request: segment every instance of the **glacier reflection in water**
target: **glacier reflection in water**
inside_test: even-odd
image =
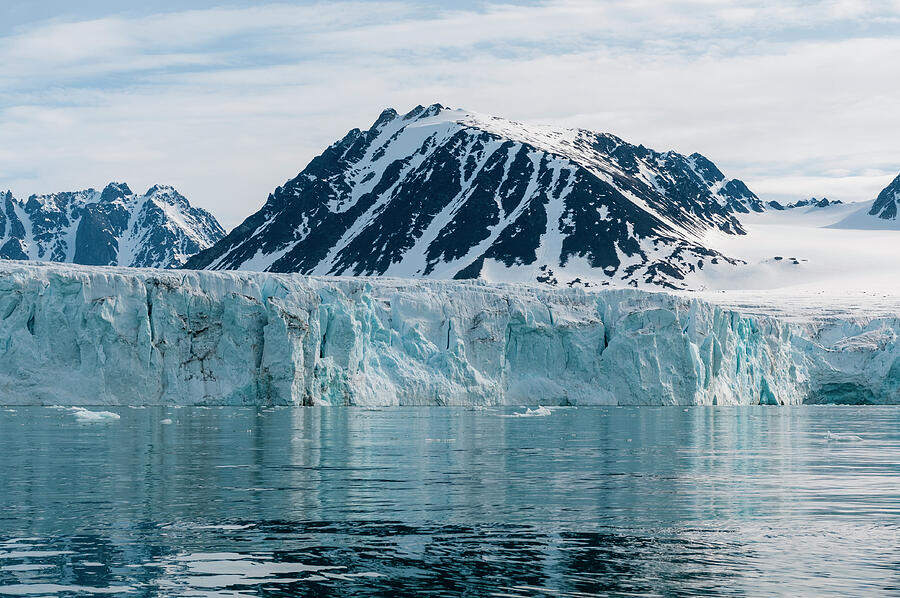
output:
[[[0,410],[0,595],[61,596],[112,594],[127,596],[574,596],[616,594],[645,595],[896,595],[900,589],[900,408],[811,406],[788,408],[555,408],[542,417],[508,417],[525,409],[402,409],[112,408],[119,417],[91,417],[65,409],[22,407]]]

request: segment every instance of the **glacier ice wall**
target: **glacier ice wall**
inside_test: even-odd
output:
[[[702,300],[635,290],[548,289],[522,285],[491,285],[481,282],[309,277],[273,274],[143,270],[0,262],[0,402],[10,404],[302,404],[306,405],[687,404],[795,404],[837,392],[848,402],[900,402],[899,321],[882,320],[861,324],[839,322],[816,328],[730,311]]]

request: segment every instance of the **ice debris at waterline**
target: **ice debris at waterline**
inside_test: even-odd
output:
[[[518,412],[513,414],[513,417],[539,417],[548,416],[552,413],[550,409],[539,404],[538,407],[534,409],[526,408],[526,412]]]
[[[70,410],[76,419],[77,421],[85,423],[104,422],[118,420],[121,418],[118,414],[107,411],[93,411],[78,407],[72,407]]]
[[[589,291],[467,281],[433,281],[366,278],[319,278],[279,274],[144,270],[6,262],[0,264],[0,402],[11,404],[255,404],[354,405],[767,404],[794,404],[802,402],[900,403],[899,319],[836,319],[813,323],[740,313],[697,298],[627,289]]]

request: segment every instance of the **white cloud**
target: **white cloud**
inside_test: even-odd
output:
[[[421,8],[400,2],[274,6],[180,12],[133,19],[116,16],[86,22],[42,24],[0,40],[0,184],[22,195],[127,180],[137,188],[166,181],[232,225],[258,207],[274,187],[298,173],[308,160],[350,128],[368,126],[384,106],[403,108],[435,101],[512,118],[605,130],[658,149],[701,152],[761,193],[781,199],[815,194],[844,199],[868,199],[881,181],[900,168],[896,131],[900,130],[900,82],[890,70],[900,52],[897,5],[844,0],[824,2],[686,1],[661,3],[648,0],[585,2],[572,0],[525,6],[494,4],[478,10],[426,14]]]

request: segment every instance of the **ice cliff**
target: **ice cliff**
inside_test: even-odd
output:
[[[278,274],[143,270],[0,262],[0,402],[10,404],[329,404],[333,405],[564,404],[793,404],[805,401],[900,402],[900,320],[890,317],[866,322],[834,321],[814,325],[738,313],[701,299],[635,290],[550,289],[523,285],[490,285],[483,282],[311,277]]]

